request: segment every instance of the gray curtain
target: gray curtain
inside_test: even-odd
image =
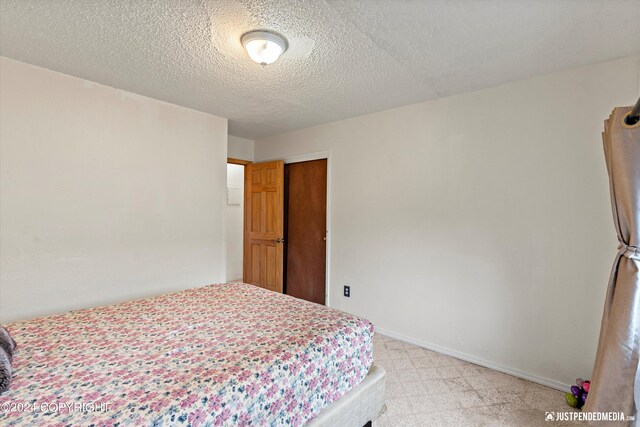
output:
[[[638,368],[640,341],[640,125],[628,126],[622,120],[632,108],[615,108],[606,123],[603,138],[605,155],[609,177],[612,208],[615,227],[619,242],[618,252],[613,265],[607,291],[597,353],[590,389],[584,411],[622,412],[626,415],[635,415],[640,401],[640,378]],[[625,421],[618,425],[635,425]],[[607,423],[610,427],[616,423]]]

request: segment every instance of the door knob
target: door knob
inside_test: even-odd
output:
[[[277,244],[278,243],[283,243],[285,242],[284,238],[280,238],[280,237],[274,240],[272,241]]]

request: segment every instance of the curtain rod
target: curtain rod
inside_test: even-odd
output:
[[[625,122],[628,125],[634,125],[640,121],[640,97],[630,113],[629,116],[626,117]]]

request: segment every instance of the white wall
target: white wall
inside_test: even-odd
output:
[[[244,197],[242,197],[244,190],[244,165],[229,164],[227,167],[227,187],[236,191],[239,196],[237,200],[239,204],[227,205],[227,262],[226,275],[228,281],[242,280],[243,276],[243,239]]]
[[[227,132],[227,120],[7,59],[0,58],[0,318],[3,322],[203,285],[225,280],[225,241],[224,232]]]
[[[255,159],[266,160],[328,150],[332,152],[331,201],[331,259],[330,292],[333,307],[368,317],[379,329],[431,347],[556,386],[572,383],[576,376],[589,377],[594,358],[606,284],[616,248],[601,139],[602,124],[614,106],[634,104],[639,94],[639,58],[627,58],[492,88],[310,128],[260,140],[255,142]],[[342,297],[342,285],[351,284],[352,298]]]
[[[228,157],[233,158],[251,161],[255,160],[254,159],[254,141],[252,140],[234,136],[232,135],[228,135]]]

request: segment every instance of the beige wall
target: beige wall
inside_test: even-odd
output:
[[[255,141],[256,160],[284,158],[311,152],[331,150],[331,263],[330,288],[331,306],[370,318],[380,330],[426,346],[557,387],[564,387],[578,376],[589,377],[592,368],[607,278],[616,250],[601,141],[603,122],[614,106],[633,104],[639,95],[639,58],[628,58],[513,83],[481,91],[413,105]],[[342,286],[351,285],[352,298],[342,297]]]
[[[255,160],[254,159],[254,141],[252,140],[234,136],[229,134],[228,139],[228,157],[233,158],[251,161]]]
[[[227,141],[227,120],[3,58],[0,62],[0,233],[0,320],[4,322],[217,282],[225,280],[225,243],[224,230]]]

